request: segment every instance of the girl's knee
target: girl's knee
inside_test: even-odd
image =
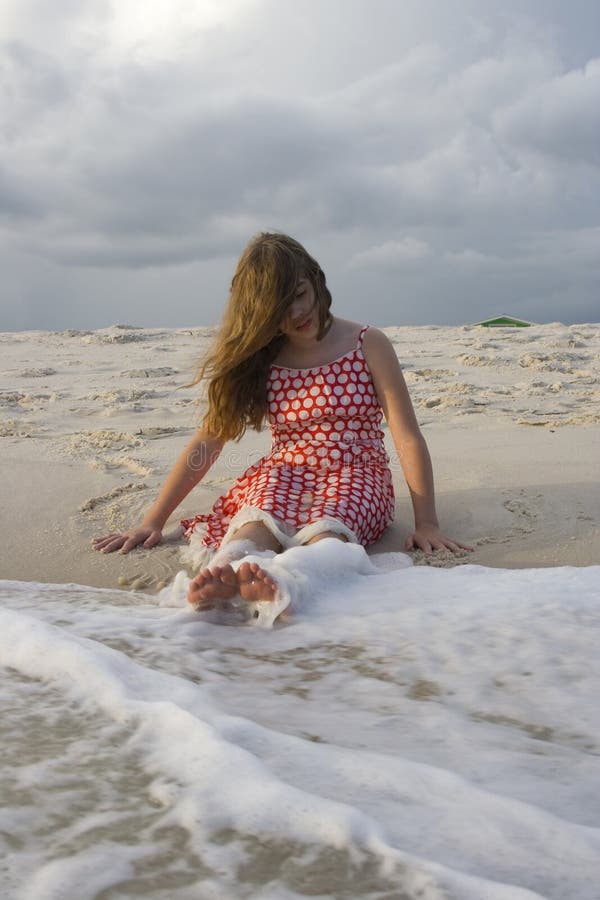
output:
[[[237,541],[249,541],[254,544],[257,549],[262,550],[273,550],[280,553],[282,547],[280,543],[265,524],[260,521],[251,521],[242,525],[232,533],[231,539]]]
[[[323,539],[328,538],[334,538],[340,540],[344,542],[348,542],[347,536],[338,532],[330,531],[324,531],[314,536],[306,542],[307,546],[318,542]]]

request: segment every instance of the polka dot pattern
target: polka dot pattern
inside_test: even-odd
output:
[[[361,331],[356,348],[327,365],[301,370],[272,366],[267,384],[269,410],[268,415],[272,436],[271,452],[243,474],[226,494],[218,499],[210,513],[182,521],[188,538],[197,526],[205,528],[203,543],[212,550],[219,547],[233,516],[244,506],[259,507],[296,530],[326,516],[331,516],[346,525],[364,546],[376,541],[393,518],[394,494],[381,428],[382,412],[362,349],[365,327]]]

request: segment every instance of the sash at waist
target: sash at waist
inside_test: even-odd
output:
[[[303,440],[299,441],[277,441],[273,443],[270,455],[264,460],[274,465],[307,465],[311,467],[326,468],[343,465],[372,465],[387,467],[389,463],[389,459],[382,441],[378,440],[359,440],[351,441],[329,440]]]

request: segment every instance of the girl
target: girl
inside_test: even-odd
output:
[[[210,513],[182,522],[187,537],[202,535],[202,545],[210,552],[218,551],[190,584],[187,600],[198,609],[209,609],[238,595],[250,602],[274,599],[280,586],[279,566],[269,565],[268,559],[290,548],[313,544],[327,538],[368,546],[379,538],[394,516],[394,493],[380,425],[385,414],[412,499],[415,527],[406,540],[406,550],[420,548],[427,554],[439,548],[472,549],[443,535],[437,523],[431,462],[393,347],[382,331],[331,315],[331,298],[322,269],[300,244],[286,235],[263,233],[252,240],[242,255],[233,278],[228,306],[212,351],[201,367],[194,384],[208,375],[208,411],[199,430],[181,454],[150,511],[135,529],[94,540],[96,550],[127,553],[139,544],[149,549],[161,541],[162,529],[169,516],[207,472],[228,439],[240,439],[249,425],[258,430],[268,419],[273,439],[271,452],[241,475],[228,493],[217,500]]]

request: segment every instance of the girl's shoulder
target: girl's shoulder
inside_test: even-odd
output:
[[[370,327],[369,325],[345,319],[341,319],[336,317],[335,321],[337,326],[337,341],[338,345],[346,343],[351,350],[350,344],[355,345],[363,339]]]
[[[336,359],[343,354],[349,353],[358,348],[362,349],[365,354],[373,355],[381,352],[385,353],[394,352],[392,343],[385,333],[380,329],[372,325],[343,319],[336,319],[339,329],[336,344],[334,348],[334,355],[331,359]]]
[[[381,329],[371,325],[364,325],[361,333],[363,342],[365,346],[370,346],[377,348],[392,346],[390,339],[387,336]]]
[[[383,331],[373,326],[369,326],[364,334],[362,342],[363,353],[370,369],[373,374],[383,367],[398,367],[398,361],[395,349],[391,341]]]

